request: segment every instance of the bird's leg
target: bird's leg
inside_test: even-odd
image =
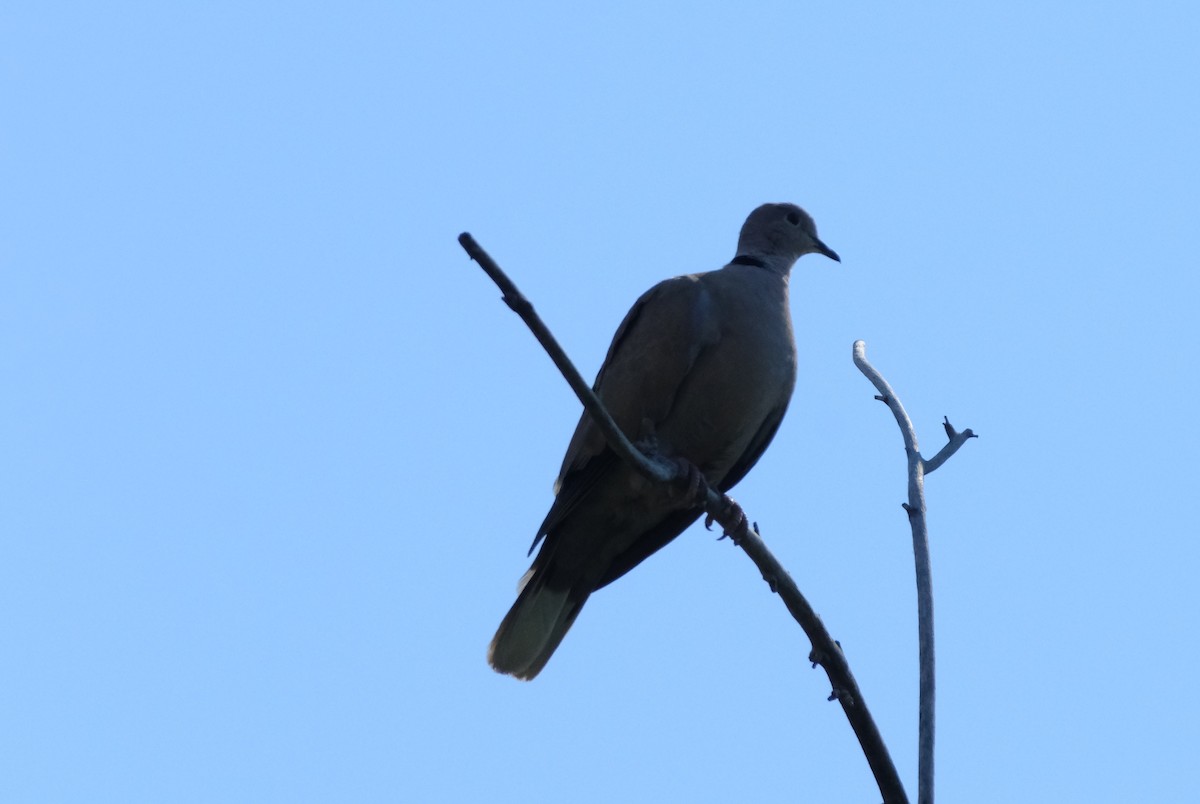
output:
[[[682,499],[688,508],[703,507],[707,496],[708,483],[702,472],[695,464],[683,457],[675,456],[668,460],[676,465],[679,471],[672,490],[673,494],[682,491]]]
[[[653,419],[643,418],[640,425],[635,446],[644,454],[662,462],[673,464],[677,467],[677,475],[667,491],[671,499],[677,499],[681,497],[684,509],[703,508],[707,497],[708,483],[700,469],[692,462],[681,456],[667,456],[661,451]]]
[[[658,460],[673,464],[677,467],[677,475],[669,491],[670,497],[675,498],[681,496],[685,508],[700,508],[704,507],[708,486],[707,480],[697,466],[685,458],[678,456],[668,457],[661,452],[653,421],[648,418],[643,418],[635,446],[646,455],[652,456]]]
[[[654,422],[648,418],[642,418],[635,445],[642,453],[649,455],[656,455],[660,452]]]

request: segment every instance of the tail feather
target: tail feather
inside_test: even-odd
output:
[[[531,680],[541,671],[565,636],[590,593],[579,594],[576,590],[563,590],[547,588],[536,577],[526,582],[516,601],[500,625],[489,647],[488,662],[495,670],[525,680]]]

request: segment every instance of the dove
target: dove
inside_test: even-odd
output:
[[[734,487],[757,462],[779,428],[793,392],[797,362],[788,295],[790,270],[802,255],[816,253],[840,262],[839,256],[819,239],[813,219],[799,206],[775,202],[755,208],[741,228],[735,258],[718,270],[679,276],[660,282],[640,297],[617,329],[593,388],[622,431],[641,446],[650,445],[659,456],[699,472],[707,484],[724,493]],[[545,666],[593,592],[613,582],[675,538],[703,513],[701,497],[682,498],[677,491],[644,478],[615,454],[585,410],[571,438],[555,486],[555,500],[537,532],[530,552],[542,545],[521,583],[516,601],[501,623],[488,649],[488,661],[497,672],[532,680]]]

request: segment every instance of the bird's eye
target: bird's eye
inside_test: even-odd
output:
[[[787,221],[793,225],[798,225],[801,219],[798,213],[794,212],[789,212],[786,217]]]

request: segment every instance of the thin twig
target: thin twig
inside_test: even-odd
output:
[[[975,434],[970,429],[957,433],[946,418],[943,424],[950,441],[928,462],[920,454],[914,427],[902,404],[890,385],[866,359],[864,341],[858,340],[853,344],[853,359],[855,364],[881,393],[876,397],[887,404],[899,425],[904,442],[908,466],[908,502],[904,504],[912,529],[918,605],[919,657],[919,711],[918,804],[932,804],[934,796],[935,675],[932,578],[923,483],[924,475],[939,467]]]
[[[898,774],[838,643],[828,634],[822,622],[789,575],[770,552],[755,528],[751,529],[743,510],[731,499],[708,486],[705,498],[705,511],[723,528],[754,562],[773,591],[777,592],[812,643],[811,660],[825,669],[833,689],[830,699],[839,700],[866,756],[886,804],[906,804],[907,798]],[[676,464],[645,456],[633,445],[612,419],[589,385],[585,382],[529,302],[499,267],[467,232],[459,236],[460,244],[502,290],[504,300],[525,322],[549,354],[605,436],[610,448],[645,476],[665,483],[686,481]]]
[[[949,441],[934,457],[924,460],[924,471],[927,476],[938,468],[956,452],[964,444],[971,438],[977,437],[970,428],[960,432],[956,431],[950,423],[948,417],[944,417],[943,426],[947,434]]]
[[[529,301],[496,263],[468,232],[459,235],[458,240],[471,259],[477,262],[502,291],[504,302],[525,321],[590,414],[615,452],[647,479],[669,482],[675,478],[677,471],[673,465],[651,460],[638,451],[607,413],[598,397],[580,374],[548,328],[541,320]]]

